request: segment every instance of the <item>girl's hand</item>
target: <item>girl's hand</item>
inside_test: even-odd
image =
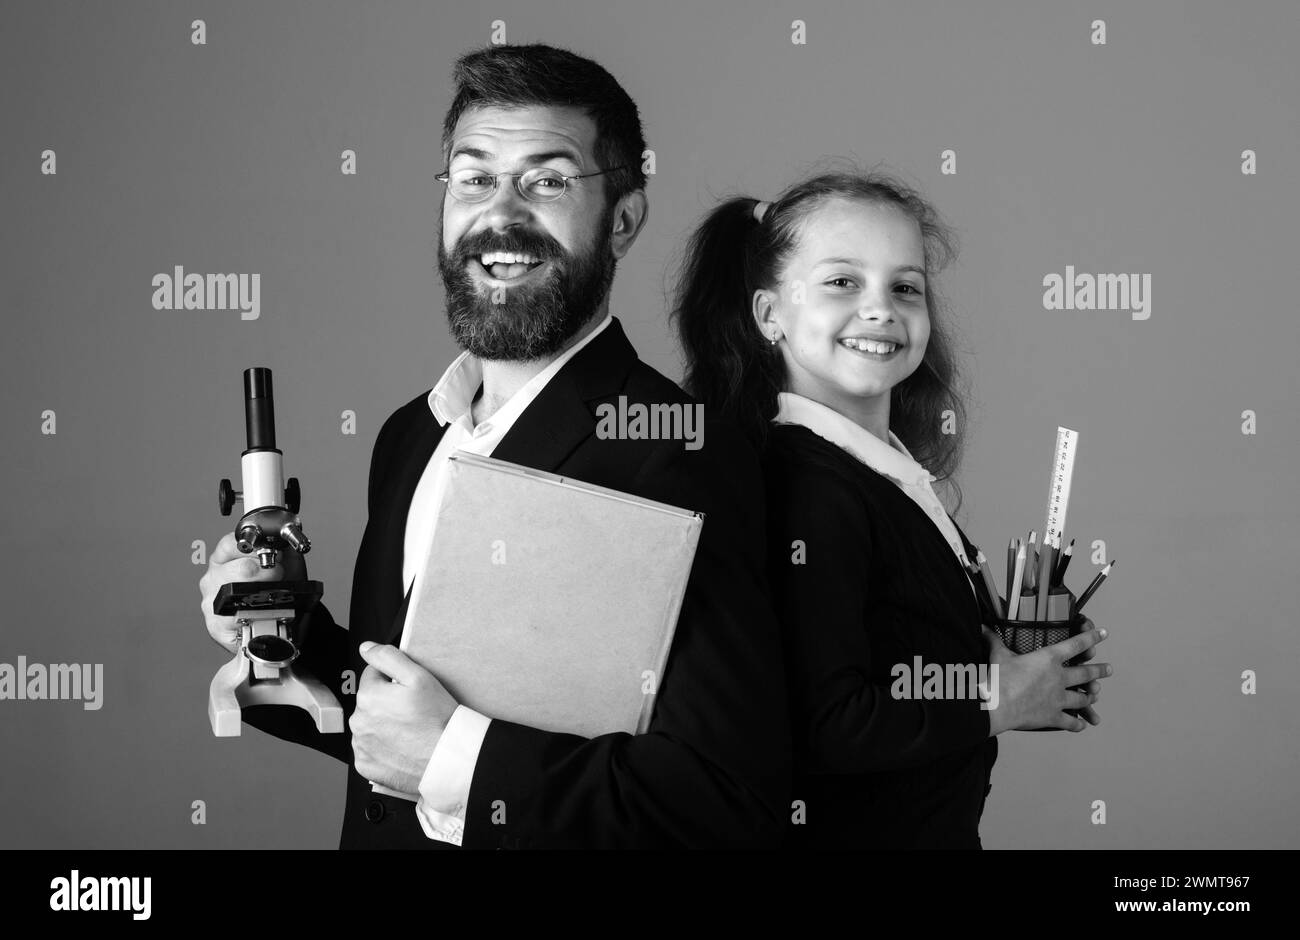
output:
[[[1091,628],[1062,642],[1019,656],[1009,651],[994,631],[984,628],[984,634],[989,644],[989,662],[998,666],[999,701],[997,707],[990,710],[990,734],[995,735],[1007,730],[1032,730],[1063,729],[1077,732],[1100,721],[1091,707],[1100,694],[1096,681],[1112,672],[1110,664],[1066,665],[1072,658],[1081,663],[1096,645],[1104,639],[1104,632]],[[1078,709],[1084,717],[1075,717],[1066,713],[1064,709]]]

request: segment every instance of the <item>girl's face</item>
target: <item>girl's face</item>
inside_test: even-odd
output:
[[[868,412],[883,416],[887,428],[890,390],[921,365],[930,331],[922,236],[918,223],[896,207],[835,196],[805,219],[801,242],[782,275],[779,290],[755,292],[754,313],[768,338],[779,329],[789,380],[788,390],[825,404],[851,416]]]

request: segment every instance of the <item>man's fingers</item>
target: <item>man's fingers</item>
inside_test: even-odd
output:
[[[362,658],[392,680],[403,685],[413,685],[427,672],[395,646],[368,641],[360,645],[360,651]]]
[[[1096,726],[1100,724],[1100,717],[1092,706],[1087,706],[1079,710],[1079,715],[1091,725]]]
[[[222,568],[222,584],[232,580],[250,580],[267,581],[284,580],[291,574],[295,580],[305,572],[305,561],[300,554],[287,547],[279,552],[276,565],[264,570],[255,554],[240,553],[233,533],[226,532],[209,555],[210,573],[213,567]]]
[[[237,541],[233,532],[227,531],[213,548],[209,557],[212,564],[224,564],[241,555],[238,549]]]

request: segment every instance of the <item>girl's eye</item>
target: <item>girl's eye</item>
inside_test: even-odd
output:
[[[923,291],[919,290],[912,285],[904,283],[900,285],[899,284],[900,288],[906,288],[919,296],[923,294]]]
[[[856,286],[852,280],[846,277],[841,276],[828,280],[826,284],[839,287],[851,287]]]

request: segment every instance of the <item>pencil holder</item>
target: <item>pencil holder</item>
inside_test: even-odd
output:
[[[1017,654],[1024,654],[1062,641],[1079,633],[1086,618],[1081,614],[1075,614],[1076,596],[1066,588],[1060,585],[1052,589],[1048,597],[1047,612],[1048,619],[1042,621],[1021,619],[994,618],[993,627],[1009,650]],[[1018,613],[1036,610],[1037,594],[1027,592],[1022,594]]]

